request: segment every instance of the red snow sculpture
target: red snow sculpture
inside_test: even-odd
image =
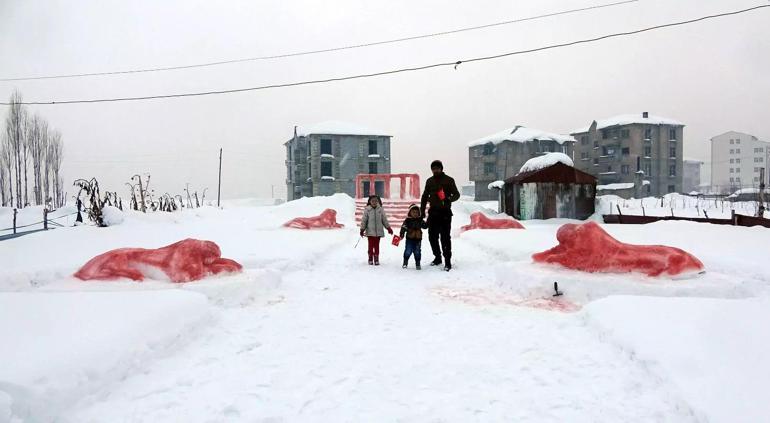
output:
[[[460,230],[461,233],[469,230],[478,229],[525,229],[521,223],[513,219],[492,219],[480,212],[473,212],[470,217],[472,222],[468,225],[462,226]]]
[[[285,223],[283,226],[286,227],[301,229],[332,229],[345,227],[343,225],[336,222],[336,211],[332,209],[325,209],[319,216],[309,217],[302,217],[293,219]]]
[[[209,275],[225,272],[238,272],[242,270],[242,266],[233,260],[222,258],[219,246],[213,242],[193,239],[186,239],[158,249],[129,248],[116,249],[97,256],[86,263],[74,276],[82,280],[110,280],[124,278],[140,281],[147,277],[152,277],[160,272],[164,273],[172,282],[187,282],[201,279]]]
[[[613,238],[595,222],[588,222],[583,224],[566,224],[559,228],[556,235],[559,245],[546,251],[534,254],[532,257],[535,262],[559,264],[568,268],[588,272],[607,272],[611,273],[638,272],[651,276],[667,275],[671,276],[702,271],[705,267],[697,258],[680,249],[666,246],[652,246],[625,244]]]

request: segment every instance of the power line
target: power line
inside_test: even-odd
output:
[[[534,16],[469,27],[393,39],[322,49],[253,57],[218,61],[196,64],[128,70],[56,75],[23,77],[0,78],[0,82],[37,80],[115,75],[156,72],[186,69],[216,66],[254,61],[263,61],[280,59],[299,56],[319,54],[347,50],[404,42],[465,32],[501,26],[591,10],[612,7],[640,1],[641,0],[625,0],[612,3],[567,10]]]
[[[456,69],[458,65],[465,63],[478,62],[525,54],[594,42],[607,39],[628,36],[670,27],[680,26],[717,18],[741,14],[769,7],[770,5],[761,5],[750,8],[706,16],[698,18],[653,26],[636,30],[609,34],[592,38],[499,54],[449,62],[436,63],[427,65],[396,69],[372,73],[294,82],[224,90],[144,96],[78,100],[48,101],[34,101],[17,103],[27,105],[49,105],[97,103],[147,100],[215,95],[300,86],[368,78],[452,66]],[[1,105],[11,105],[7,101],[0,104]]]

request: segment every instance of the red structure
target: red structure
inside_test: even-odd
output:
[[[319,216],[309,217],[301,217],[290,220],[282,226],[299,229],[335,229],[344,227],[345,226],[336,222],[336,211],[332,209],[325,209]]]
[[[243,269],[240,264],[230,259],[222,258],[220,248],[214,242],[194,239],[186,239],[159,249],[127,248],[111,250],[88,261],[73,277],[83,280],[110,280],[126,278],[141,282],[145,277],[152,277],[160,272],[164,273],[172,282],[187,282],[201,279],[209,275],[227,272],[239,272]]]
[[[420,180],[419,175],[415,174],[358,174],[356,177],[356,199],[364,198],[363,191],[363,182],[369,182],[369,190],[370,194],[374,194],[375,190],[375,182],[383,182],[384,188],[383,198],[390,199],[391,195],[390,185],[392,180],[396,179],[400,180],[399,199],[420,198]],[[407,180],[409,184],[407,197]]]
[[[615,273],[638,272],[651,276],[667,275],[672,276],[703,271],[704,267],[701,261],[681,249],[665,246],[649,246],[625,244],[613,238],[596,223],[591,221],[583,224],[565,224],[556,232],[559,245],[546,251],[532,255],[534,262],[559,264],[568,268],[588,272],[602,272]]]
[[[461,233],[469,230],[480,229],[525,229],[521,223],[513,219],[492,219],[480,212],[475,212],[470,215],[471,221],[469,225],[462,226],[460,230]]]

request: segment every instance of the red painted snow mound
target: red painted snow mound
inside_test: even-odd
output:
[[[283,226],[286,227],[301,229],[333,229],[345,227],[345,226],[336,222],[336,211],[332,209],[325,209],[319,216],[309,217],[302,217],[293,219],[285,223]]]
[[[666,246],[649,246],[625,244],[613,238],[595,222],[589,222],[582,224],[565,224],[556,232],[559,245],[546,251],[532,255],[534,262],[559,264],[568,268],[588,272],[606,272],[611,273],[638,272],[651,276],[667,275],[672,276],[702,271],[704,267],[701,261],[692,255],[680,249]]]
[[[492,219],[480,212],[473,212],[470,217],[472,222],[468,225],[462,226],[460,230],[461,233],[469,230],[478,229],[525,229],[521,223],[513,219]]]
[[[110,280],[125,278],[140,281],[147,277],[151,277],[161,271],[173,282],[187,282],[201,279],[207,276],[227,272],[238,272],[242,270],[242,266],[233,260],[222,258],[219,246],[215,242],[193,239],[186,239],[158,249],[126,248],[112,250],[95,257],[86,263],[74,276],[82,280]]]

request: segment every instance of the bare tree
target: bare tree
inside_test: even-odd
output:
[[[16,207],[21,208],[23,204],[22,183],[22,166],[23,144],[25,143],[26,123],[26,118],[27,112],[21,103],[23,99],[20,91],[14,91],[11,96],[9,102],[8,114],[5,119],[5,140],[11,156],[12,172],[12,178],[15,182],[16,194]]]
[[[51,135],[47,150],[47,156],[46,165],[50,167],[47,169],[48,177],[50,177],[50,183],[49,188],[52,192],[52,198],[54,207],[58,208],[64,204],[63,186],[63,182],[61,178],[61,166],[63,155],[63,144],[61,139],[61,135],[58,131],[54,131]]]
[[[33,171],[33,194],[35,204],[40,205],[46,203],[46,198],[43,197],[43,178],[49,140],[48,125],[47,121],[36,114],[31,120],[30,129],[30,136],[28,137],[30,154],[31,155]]]
[[[6,194],[5,187],[6,181],[10,176],[6,166],[6,146],[4,141],[0,145],[0,206],[6,206]]]

